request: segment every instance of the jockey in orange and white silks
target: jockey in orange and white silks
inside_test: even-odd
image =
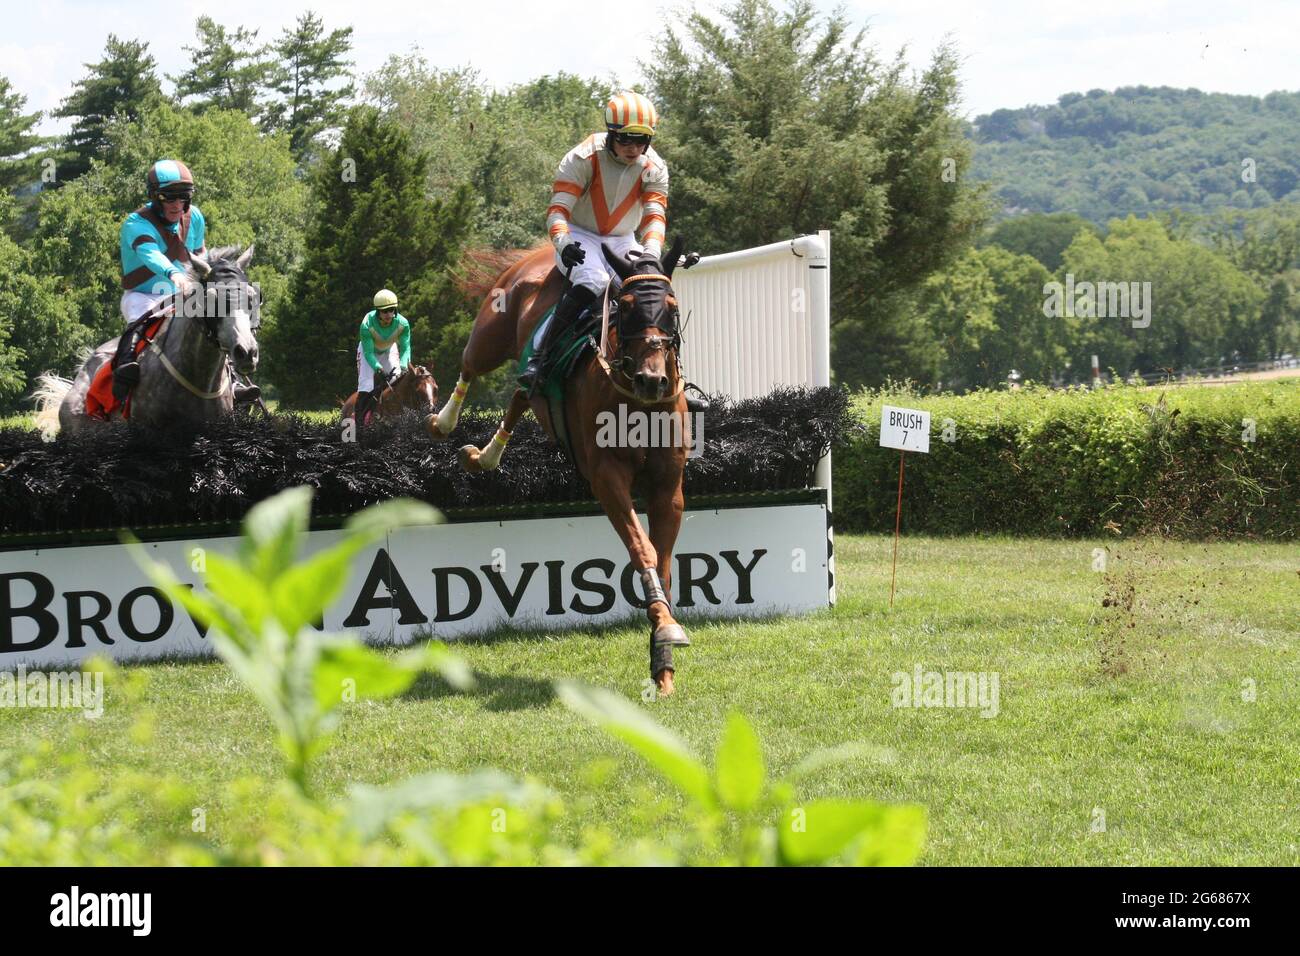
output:
[[[519,384],[531,389],[545,361],[545,349],[605,287],[612,273],[601,251],[602,242],[620,257],[632,252],[660,257],[664,240],[668,197],[668,168],[651,144],[658,124],[657,111],[647,98],[635,92],[621,92],[608,101],[605,112],[606,132],[593,134],[564,156],[558,167],[547,219],[548,233],[555,247],[558,266],[570,281]]]

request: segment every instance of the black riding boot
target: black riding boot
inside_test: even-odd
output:
[[[244,404],[257,402],[260,397],[260,387],[245,379],[235,371],[232,361],[227,357],[228,372],[232,381],[233,405],[238,406]]]
[[[528,390],[530,398],[542,377],[541,373],[546,366],[550,344],[558,341],[564,330],[573,324],[584,308],[595,299],[596,293],[583,286],[572,285],[566,288],[556,306],[555,312],[544,333],[543,338],[534,351],[526,367],[518,379],[519,386]]]
[[[697,386],[692,383],[687,383],[685,387],[688,411],[692,413],[700,413],[708,411],[711,407],[705,393]]]
[[[136,349],[142,335],[142,329],[133,323],[124,332],[120,338],[113,362],[112,394],[120,402],[125,401],[131,389],[140,382],[140,366],[136,357]]]
[[[255,403],[260,397],[260,387],[253,383],[245,384],[235,380],[233,387],[233,401],[236,406],[248,403]]]
[[[356,423],[360,425],[365,423],[367,414],[377,405],[376,397],[376,393],[371,391],[359,392],[354,408],[354,419]]]

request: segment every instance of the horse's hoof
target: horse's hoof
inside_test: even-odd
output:
[[[656,643],[666,643],[673,646],[690,646],[691,643],[683,627],[679,624],[675,623],[661,626],[653,632],[652,641]]]
[[[439,427],[436,415],[430,415],[425,418],[424,423],[425,428],[433,441],[445,441],[449,436],[443,433]]]
[[[481,452],[475,445],[465,445],[460,448],[458,452],[458,458],[461,465],[466,471],[478,473],[484,470],[479,462]]]
[[[674,674],[673,670],[664,670],[656,680],[656,693],[658,697],[664,697],[672,695],[675,691]]]

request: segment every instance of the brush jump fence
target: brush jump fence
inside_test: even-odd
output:
[[[0,668],[75,660],[98,652],[121,658],[210,654],[206,639],[142,581],[118,541],[128,530],[171,562],[184,581],[188,546],[232,549],[240,520],[258,502],[288,487],[306,484],[315,488],[310,548],[326,543],[347,516],[374,502],[406,495],[442,508],[451,527],[397,531],[358,562],[357,577],[323,623],[328,629],[359,629],[373,640],[405,642],[428,633],[449,637],[508,624],[545,627],[609,621],[633,610],[639,601],[625,557],[585,482],[530,418],[519,424],[500,469],[479,476],[466,473],[455,458],[458,446],[487,438],[497,426],[496,415],[466,413],[448,442],[432,443],[414,414],[379,422],[346,442],[339,427],[289,415],[253,420],[231,419],[184,431],[158,432],[120,423],[48,441],[31,430],[0,430]],[[829,234],[705,258],[674,281],[686,321],[684,364],[688,377],[711,395],[712,407],[692,429],[702,442],[685,471],[687,512],[676,554],[674,601],[704,613],[734,616],[806,611],[835,602],[829,452],[855,431],[846,392],[829,386]],[[508,541],[513,550],[510,582],[485,561],[491,545]]]

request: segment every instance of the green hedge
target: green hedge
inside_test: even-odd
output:
[[[878,532],[892,530],[897,498],[899,452],[878,446],[881,404],[921,408],[932,413],[930,454],[907,454],[903,529],[931,533],[996,532],[1041,535],[1095,535],[1106,531],[1155,532],[1183,537],[1248,536],[1295,538],[1300,527],[1300,379],[1221,386],[1181,386],[1164,389],[1126,386],[1058,391],[1036,388],[957,395],[921,396],[902,390],[865,391],[854,398],[853,410],[862,427],[846,448],[836,449],[834,460],[835,524],[842,530]],[[1243,419],[1254,420],[1254,442],[1244,440]],[[952,420],[951,442],[942,437],[946,418]]]

